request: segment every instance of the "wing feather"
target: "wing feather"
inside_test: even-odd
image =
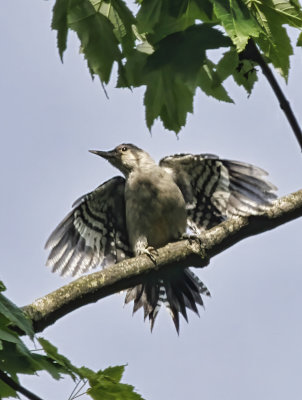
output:
[[[190,154],[179,154],[181,155],[168,156],[160,161],[160,165],[171,173],[182,192],[187,205],[188,219],[188,225],[193,231],[200,232],[201,230],[208,229],[218,224],[227,218],[234,215],[255,215],[263,213],[276,197],[275,192],[277,188],[271,183],[265,179],[267,172],[260,168],[250,164],[237,161],[220,159],[216,156],[209,154],[194,155]]]
[[[125,179],[121,177],[114,177],[103,184],[93,191],[79,198],[74,204],[74,209],[67,215],[50,236],[46,243],[45,248],[50,249],[50,253],[47,260],[47,265],[51,266],[54,272],[59,272],[63,275],[79,275],[86,272],[99,265],[105,266],[110,263],[118,262],[127,256],[131,255],[126,228],[124,191]]]

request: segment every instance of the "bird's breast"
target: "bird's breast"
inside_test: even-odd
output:
[[[184,199],[180,190],[171,177],[161,174],[154,176],[140,174],[139,176],[129,177],[125,187],[126,215],[127,227],[130,244],[135,252],[136,242],[144,238],[149,246],[157,248],[179,238],[181,234],[185,232],[186,228],[186,212]]]

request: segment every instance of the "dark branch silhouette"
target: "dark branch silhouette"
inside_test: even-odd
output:
[[[207,266],[211,258],[245,238],[267,231],[292,220],[302,216],[302,190],[279,199],[270,207],[266,213],[260,216],[240,217],[235,217],[220,224],[201,235],[200,240],[184,240],[169,244],[159,250],[155,265],[148,257],[144,255],[129,259],[100,271],[82,277],[35,301],[31,304],[23,307],[23,310],[32,321],[36,332],[42,331],[61,317],[82,306],[96,301],[107,296],[128,288],[144,281],[151,272],[165,268],[183,268],[191,266],[201,268]]]
[[[270,85],[275,94],[278,99],[280,107],[284,112],[289,123],[294,133],[302,151],[302,131],[294,114],[290,104],[284,94],[271,69],[263,57],[256,45],[254,41],[250,39],[244,51],[240,54],[240,58],[244,58],[249,59],[256,62],[260,66],[263,73]]]
[[[22,394],[26,397],[31,400],[41,400],[43,399],[39,397],[22,386],[11,378],[4,372],[0,370],[0,379],[4,382],[10,387],[17,392],[18,392]]]

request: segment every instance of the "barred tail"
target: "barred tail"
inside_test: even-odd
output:
[[[127,290],[125,301],[126,304],[134,299],[133,313],[143,306],[144,312],[144,319],[149,318],[151,329],[152,331],[156,317],[162,304],[166,306],[170,313],[178,334],[179,332],[179,314],[180,312],[188,323],[188,319],[186,309],[190,309],[198,315],[197,304],[203,306],[203,301],[201,295],[211,296],[209,290],[192,271],[187,268],[183,270],[176,270],[167,274],[161,273],[157,273],[151,274],[147,282],[141,284]]]

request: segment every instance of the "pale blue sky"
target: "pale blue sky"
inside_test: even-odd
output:
[[[148,150],[157,160],[166,155],[178,152],[213,153],[222,157],[254,163],[269,171],[271,180],[279,187],[279,194],[283,195],[302,188],[302,156],[295,139],[266,81],[261,77],[250,99],[229,81],[227,86],[237,105],[220,103],[199,93],[194,106],[195,112],[179,135],[179,140],[156,122],[151,137],[145,126],[142,102],[143,90],[114,90],[114,81],[107,89],[110,100],[106,98],[97,79],[92,82],[82,56],[78,54],[78,42],[72,34],[62,66],[56,49],[55,34],[49,29],[53,2],[11,0],[2,2],[0,21],[0,50],[2,55],[0,81],[1,123],[1,173],[2,191],[0,211],[1,225],[1,277],[7,286],[7,295],[18,305],[24,305],[68,282],[45,267],[46,253],[43,248],[48,235],[70,209],[72,202],[118,172],[104,161],[88,153],[88,149],[109,149],[122,142],[132,142]],[[123,308],[123,294],[115,295],[71,313],[44,331],[43,335],[78,366],[84,365],[96,369],[128,362],[124,381],[135,386],[146,400],[207,400],[302,399],[301,371],[302,367],[302,290],[301,233],[302,223],[300,219],[272,231],[244,241],[214,258],[206,269],[196,271],[212,292],[212,298],[206,300],[206,310],[200,310],[200,318],[189,314],[189,325],[182,319],[179,338],[167,312],[161,310],[152,335],[140,312],[132,317],[131,305]],[[20,382],[45,400],[67,399],[74,385],[68,378],[58,384],[43,373],[41,378],[25,378]],[[302,121],[301,94],[301,49],[292,60],[292,70],[286,92],[300,121]]]

